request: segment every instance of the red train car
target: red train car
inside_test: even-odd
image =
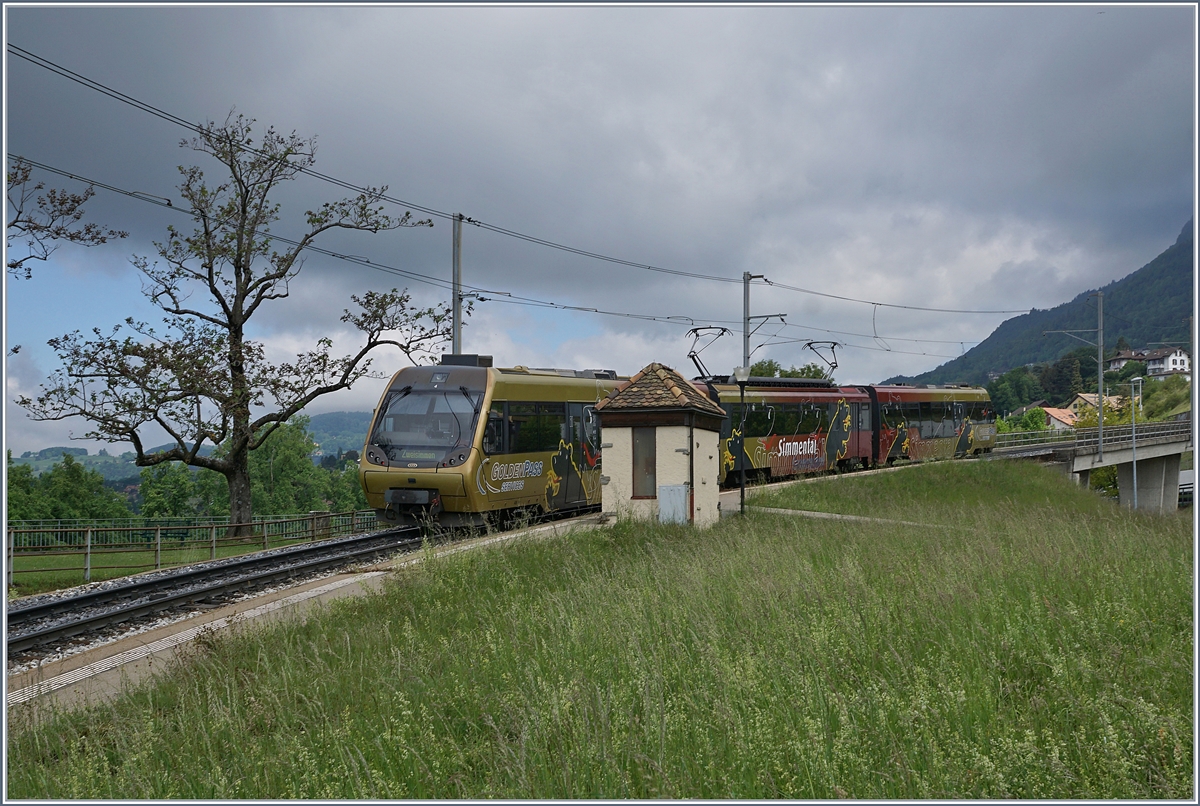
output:
[[[900,458],[918,460],[947,459],[991,451],[996,443],[995,418],[987,391],[981,387],[959,386],[863,386],[872,401],[873,442],[872,451],[876,465]]]
[[[926,460],[948,458],[990,451],[995,443],[995,425],[987,392],[983,388],[960,386],[839,386],[824,380],[751,377],[745,388],[745,428],[742,432],[741,389],[727,376],[695,379],[727,413],[721,436],[721,483],[737,481],[738,455],[743,456],[744,469],[759,476],[782,477],[891,463],[897,459]]]

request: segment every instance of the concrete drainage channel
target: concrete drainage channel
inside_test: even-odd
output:
[[[32,666],[10,669],[6,683],[6,705],[53,703],[59,705],[76,705],[114,696],[127,683],[141,679],[185,649],[197,637],[265,618],[276,618],[302,611],[305,607],[378,588],[388,572],[424,561],[424,554],[410,554],[357,573],[335,572],[324,578],[256,595],[205,612],[182,615],[177,620],[140,627],[136,632],[80,646]],[[435,556],[471,550],[520,538],[551,536],[582,528],[592,528],[605,522],[604,516],[592,515],[557,521],[509,533],[486,535],[434,549]]]

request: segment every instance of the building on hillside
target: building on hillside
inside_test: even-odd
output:
[[[1049,402],[1044,399],[1039,399],[1023,406],[1012,412],[1007,416],[1012,417],[1022,417],[1030,410],[1034,408],[1046,408]]]
[[[1140,356],[1139,351],[1131,350],[1119,350],[1111,358],[1106,361],[1106,371],[1114,371],[1119,370],[1131,361],[1139,361],[1143,360]]]
[[[659,363],[651,363],[596,404],[595,411],[600,420],[605,474],[601,479],[603,512],[629,517],[706,526],[719,520],[719,432],[726,412],[679,373]]]
[[[1076,421],[1076,414],[1068,409],[1062,408],[1044,407],[1046,418],[1046,424],[1049,429],[1056,431],[1074,429]]]
[[[1160,379],[1175,374],[1184,375],[1190,384],[1190,357],[1186,351],[1177,347],[1165,347],[1151,350],[1138,350],[1120,351],[1106,362],[1106,369],[1110,371],[1119,370],[1131,361],[1140,361],[1145,363],[1147,377]]]
[[[1185,350],[1175,347],[1166,347],[1146,352],[1144,359],[1147,370],[1147,377],[1161,379],[1171,375],[1184,375],[1187,381],[1190,382],[1190,358]]]
[[[1065,408],[1069,409],[1076,418],[1081,412],[1088,409],[1095,410],[1097,407],[1097,395],[1094,393],[1078,393],[1066,404]],[[1105,395],[1104,400],[1106,405],[1113,408],[1118,408],[1124,403],[1124,397],[1117,395]]]

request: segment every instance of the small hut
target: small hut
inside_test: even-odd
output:
[[[597,404],[603,444],[602,510],[621,516],[706,526],[719,520],[719,434],[725,411],[676,371],[659,363],[651,363]]]

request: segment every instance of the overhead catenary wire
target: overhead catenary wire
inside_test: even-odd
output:
[[[879,347],[873,347],[842,342],[838,342],[838,346],[848,348],[881,352],[944,358],[952,359],[960,356],[949,355],[927,352],[920,352],[891,349],[886,349]],[[779,339],[779,340],[765,342],[765,346],[806,342],[810,339]]]
[[[186,119],[128,95],[13,44],[7,44],[8,52],[31,63],[142,111],[197,133],[202,132],[204,128]],[[466,222],[487,230],[535,244],[589,258],[648,271],[695,279],[727,283],[742,283],[743,279],[667,268],[641,262],[628,260],[534,236],[472,218],[463,218]],[[759,283],[795,292],[861,304],[927,312],[962,314],[1018,314],[1028,312],[1024,310],[976,310],[929,307],[872,301],[824,292],[764,279]],[[410,202],[307,168],[302,168],[299,172],[356,192],[369,193],[383,201],[449,220],[457,214]]]
[[[685,316],[661,316],[606,310],[590,307],[565,304],[472,285],[463,284],[463,288],[478,295],[482,300],[535,307],[551,308],[679,325],[695,325],[695,319]],[[174,211],[192,217],[192,211],[173,205],[168,198],[139,191],[128,190],[10,153],[9,157],[45,171]],[[303,246],[305,250],[410,279],[448,290],[453,284],[449,281],[382,263],[363,256],[342,254],[311,244]],[[300,241],[271,233],[270,239],[295,246],[299,245]],[[223,226],[229,222],[219,221]]]
[[[528,297],[484,287],[464,284],[463,288],[485,301],[589,313],[606,316],[693,326],[698,319],[685,316],[663,316],[597,309]],[[22,161],[38,169],[171,210],[191,217],[191,211],[172,204],[169,198],[140,191],[133,191],[87,177],[18,155],[10,153],[8,158]],[[347,255],[309,244],[304,248],[311,252],[427,284],[446,290],[452,287],[451,281],[396,267],[358,255]],[[788,323],[784,326],[845,335],[864,335]],[[301,242],[272,233],[271,238],[294,246]],[[806,339],[766,341],[762,346],[802,342]],[[895,351],[904,354],[950,357],[934,353]],[[740,324],[732,320],[703,320],[719,324]],[[933,342],[937,340],[917,340],[904,337],[893,337],[897,340],[926,341]],[[847,344],[855,349],[877,349]]]

